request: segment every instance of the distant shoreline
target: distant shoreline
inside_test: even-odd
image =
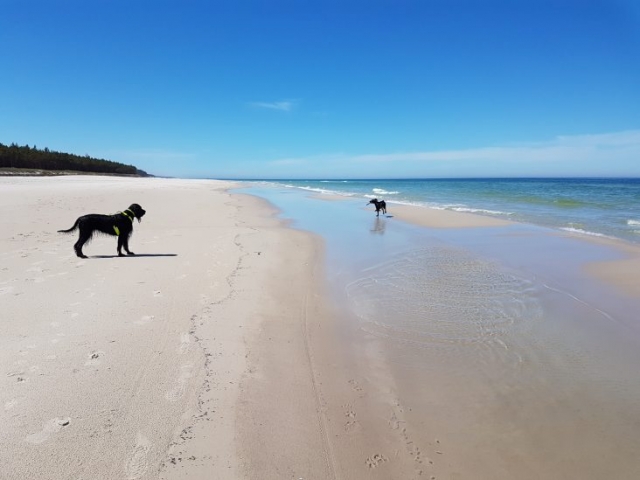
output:
[[[392,208],[398,205],[429,207],[435,209],[471,213],[499,219],[531,224],[586,236],[601,238],[620,239],[637,244],[640,240],[640,218],[634,206],[636,197],[640,190],[640,179],[594,178],[547,178],[543,179],[523,178],[495,179],[491,177],[470,179],[360,180],[354,181],[304,180],[268,181],[255,183],[298,189],[316,195],[338,195],[346,198],[383,199]]]

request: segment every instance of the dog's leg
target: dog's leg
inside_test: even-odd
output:
[[[125,256],[121,251],[124,246],[126,251],[126,247],[125,246],[126,236],[122,234],[118,235],[117,246],[117,250],[118,256]]]
[[[79,258],[87,258],[87,256],[83,254],[82,249],[82,247],[85,242],[78,240],[74,246],[74,250],[76,254]]]
[[[86,232],[84,229],[80,229],[79,239],[74,245],[74,250],[77,256],[81,258],[87,258],[87,256],[83,254],[82,249],[83,245],[91,238],[91,233]]]
[[[121,251],[123,247],[124,249],[128,255],[135,255],[135,253],[131,252],[128,247],[128,240],[129,236],[127,235],[119,235],[118,238],[118,255],[120,256],[124,256]]]

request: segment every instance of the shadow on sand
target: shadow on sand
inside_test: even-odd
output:
[[[121,258],[130,258],[153,257],[174,257],[178,254],[168,253],[170,254],[143,254],[127,255]],[[88,258],[100,259],[119,258],[119,255],[95,255]]]

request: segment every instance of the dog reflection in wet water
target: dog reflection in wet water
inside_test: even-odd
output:
[[[381,212],[386,215],[386,203],[384,200],[380,200],[380,201],[376,198],[374,198],[369,201],[367,205],[372,204],[374,204],[376,211],[376,216],[379,216],[380,212]]]
[[[82,251],[83,245],[90,240],[95,233],[117,236],[117,250],[118,256],[124,256],[122,249],[129,255],[135,255],[129,248],[128,242],[130,237],[133,232],[133,221],[135,217],[139,223],[146,212],[139,204],[133,204],[125,211],[116,213],[112,215],[96,214],[90,214],[82,216],[77,219],[72,227],[66,230],[57,230],[61,233],[70,233],[77,229],[79,232],[79,239],[74,245],[74,250],[77,256],[81,258],[87,258]]]

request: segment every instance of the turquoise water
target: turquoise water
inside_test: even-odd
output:
[[[590,235],[618,238],[633,242],[640,243],[640,179],[575,179],[412,179],[390,180],[277,180],[260,183],[272,184],[324,194],[333,194],[356,197],[384,199],[391,209],[395,203],[459,211],[491,216]]]

